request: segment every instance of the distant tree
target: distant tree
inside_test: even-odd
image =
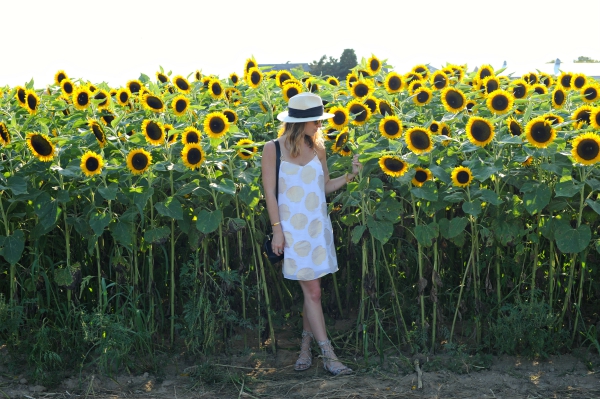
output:
[[[577,59],[572,62],[577,63],[600,63],[600,61],[599,60],[595,60],[589,57],[585,56],[579,56],[578,59]]]
[[[337,77],[339,79],[345,79],[350,70],[357,65],[357,60],[355,52],[353,49],[345,49],[342,54],[339,60],[330,56],[323,55],[319,61],[314,61],[310,64],[310,70],[313,75],[329,75]]]

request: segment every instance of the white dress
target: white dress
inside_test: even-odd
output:
[[[321,163],[316,155],[311,161],[303,166],[281,160],[278,185],[278,200],[280,220],[285,240],[283,272],[285,278],[295,280],[312,280],[337,271],[338,267],[336,255],[331,222],[328,214],[324,188],[324,175]]]

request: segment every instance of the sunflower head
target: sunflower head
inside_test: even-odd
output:
[[[347,104],[347,109],[349,114],[355,118],[351,122],[353,125],[360,126],[364,125],[370,118],[372,113],[369,107],[364,104],[358,100],[353,100]]]
[[[566,98],[567,94],[563,87],[559,85],[557,85],[552,93],[552,104],[553,108],[558,109],[562,108],[566,102]]]
[[[461,111],[466,107],[467,101],[464,93],[459,89],[452,87],[446,87],[441,93],[441,100],[444,107],[448,112],[453,113],[457,113]]]
[[[586,75],[582,73],[577,73],[572,75],[571,82],[571,86],[573,90],[580,90],[588,83],[588,79]]]
[[[372,55],[367,61],[367,67],[371,75],[375,75],[376,74],[381,70],[382,66],[382,64],[380,60],[374,55]]]
[[[593,108],[592,107],[587,105],[583,105],[576,109],[572,114],[572,120],[575,122],[583,122],[589,124],[591,123],[591,119],[590,119]]]
[[[390,103],[386,100],[381,99],[379,102],[378,106],[380,114],[384,116],[390,115],[394,115],[394,112],[392,108]]]
[[[151,93],[145,92],[141,97],[141,103],[144,108],[145,109],[152,112],[159,113],[164,112],[166,108],[164,102],[160,97],[155,95]]]
[[[203,77],[203,76],[200,70],[196,70],[194,73],[194,77],[196,81],[200,81]]]
[[[395,116],[387,116],[380,120],[379,129],[380,133],[385,137],[389,139],[396,139],[402,136],[403,131],[402,128],[402,124],[400,120]]]
[[[199,143],[201,138],[201,134],[199,130],[191,126],[186,128],[183,132],[181,136],[182,143],[185,145],[192,143]]]
[[[548,90],[548,89],[545,85],[541,84],[535,84],[531,86],[531,88],[536,94],[540,95],[547,94]]]
[[[233,86],[237,86],[240,82],[240,79],[237,73],[234,72],[229,75],[229,79],[231,83]]]
[[[181,153],[182,159],[184,165],[191,170],[194,170],[199,168],[205,160],[206,156],[204,151],[199,143],[192,143],[185,145]]]
[[[429,127],[429,131],[434,134],[439,134],[440,126],[441,126],[440,122],[434,121],[432,121]]]
[[[330,141],[335,140],[335,139],[339,133],[339,132],[336,128],[332,127],[327,127],[323,132],[323,136],[326,141]]]
[[[572,80],[573,74],[568,72],[562,72],[557,79],[558,84],[560,85],[567,90],[573,89],[572,88],[571,82]]]
[[[208,90],[212,98],[216,100],[224,97],[224,90],[223,86],[220,81],[219,79],[214,78],[212,79],[211,79],[208,85]]]
[[[469,186],[473,179],[471,170],[467,167],[460,166],[456,167],[452,170],[451,177],[454,186],[461,187],[465,187]]]
[[[244,74],[247,74],[251,68],[254,68],[259,66],[253,56],[252,58],[247,59],[245,62],[244,70]]]
[[[410,73],[416,74],[419,75],[419,79],[423,79],[424,80],[428,79],[430,75],[430,71],[428,67],[426,65],[422,64],[417,64],[412,68]]]
[[[66,78],[62,80],[60,84],[62,92],[65,97],[71,97],[75,88],[72,81],[68,78]]]
[[[532,119],[528,122],[525,128],[526,136],[527,139],[530,144],[538,148],[546,148],[553,142],[556,137],[556,131],[552,126],[551,122],[544,117],[545,116],[541,116]]]
[[[589,132],[577,136],[572,142],[573,149],[571,153],[576,162],[585,165],[594,165],[600,161],[600,134]]]
[[[427,87],[423,86],[422,86],[415,91],[413,95],[413,101],[416,105],[421,106],[427,105],[432,99],[433,95],[432,90]]]
[[[487,65],[483,65],[478,69],[477,74],[477,78],[482,81],[487,77],[494,76],[495,76],[495,72],[491,66],[486,64]]]
[[[56,85],[60,85],[63,80],[68,78],[68,77],[64,70],[61,70],[57,71],[54,77],[54,81]]]
[[[221,112],[213,112],[206,115],[204,122],[204,130],[207,135],[212,138],[221,138],[226,134],[229,129],[229,122],[227,116]]]
[[[356,72],[352,72],[346,75],[346,82],[347,88],[351,88],[354,83],[358,81],[359,78],[357,73]]]
[[[339,80],[335,77],[333,76],[329,76],[326,81],[327,81],[328,84],[332,86],[339,86],[340,84]]]
[[[580,92],[583,97],[583,101],[587,103],[591,103],[597,101],[600,97],[600,86],[596,84],[587,83],[581,88]]]
[[[20,86],[16,86],[18,87],[15,87],[15,97],[20,105],[23,106],[27,105],[26,104],[26,89]]]
[[[153,120],[145,119],[142,124],[141,129],[145,137],[147,142],[152,145],[162,145],[165,141],[165,135],[164,126],[162,122]]]
[[[2,146],[6,146],[10,144],[11,140],[11,137],[8,129],[5,123],[4,122],[0,122],[0,143]]]
[[[542,84],[543,84],[547,87],[549,87],[553,85],[554,83],[552,76],[544,72],[541,72],[539,75],[539,83]]]
[[[538,77],[535,72],[530,72],[523,75],[522,78],[523,79],[530,85],[534,85],[538,83]]]
[[[127,82],[126,86],[132,94],[135,94],[140,92],[144,86],[140,80],[135,79]]]
[[[339,132],[338,133],[334,139],[332,146],[332,151],[337,153],[338,152],[343,148],[344,148],[349,140],[349,129],[346,127]]]
[[[430,170],[426,168],[416,167],[415,170],[415,174],[412,180],[412,184],[417,187],[421,187],[426,181],[431,180],[433,176]]]
[[[48,136],[37,132],[33,132],[31,133],[27,133],[26,138],[26,143],[33,155],[41,161],[46,162],[52,161],[54,157],[55,153],[55,149],[53,144]]]
[[[413,127],[408,130],[405,135],[405,139],[407,146],[409,150],[418,155],[423,154],[429,152],[433,149],[433,142],[429,130],[421,127]]]
[[[238,106],[241,104],[241,100],[242,96],[240,91],[236,88],[230,88],[232,87],[225,89],[225,96],[228,102],[229,103]]]
[[[85,110],[90,106],[92,97],[92,93],[87,86],[80,86],[75,88],[73,94],[72,100],[74,105],[76,109],[81,110]]]
[[[327,111],[335,116],[329,120],[329,125],[338,130],[341,129],[348,124],[349,120],[349,111],[345,107],[339,106],[333,106]]]
[[[88,177],[101,174],[104,164],[104,160],[100,155],[95,153],[91,151],[87,151],[81,158],[80,166],[83,173]]]
[[[131,93],[129,89],[127,88],[122,88],[117,91],[116,98],[119,105],[123,106],[128,105],[131,97]]]
[[[494,76],[488,76],[481,81],[481,89],[483,89],[485,95],[489,95],[495,91],[500,89],[500,80],[498,77]]]
[[[408,86],[408,91],[411,96],[415,94],[416,90],[424,86],[424,81],[420,80],[413,80]]]
[[[512,94],[507,91],[500,89],[498,89],[489,94],[486,101],[486,105],[491,112],[497,115],[505,114],[512,110],[514,102],[514,98]]]
[[[465,129],[470,142],[478,146],[482,147],[486,145],[491,142],[494,136],[494,129],[492,123],[486,119],[479,117],[471,117],[468,122]]]
[[[441,70],[437,70],[431,75],[430,80],[431,85],[437,90],[442,90],[448,86],[449,84],[449,79],[445,72]]]
[[[359,98],[363,99],[369,96],[373,93],[374,89],[373,81],[371,79],[367,79],[361,78],[353,84],[350,90],[352,97]]]
[[[555,125],[560,124],[564,122],[564,118],[554,113],[547,113],[542,116],[547,120],[553,125]]]
[[[404,81],[402,76],[395,72],[391,72],[387,74],[384,82],[384,86],[387,92],[391,94],[401,92],[404,87]]]
[[[142,174],[149,169],[152,161],[152,157],[150,153],[143,149],[135,149],[130,151],[127,157],[127,166],[131,173],[135,175]]]
[[[167,83],[170,81],[169,77],[165,74],[161,72],[156,72],[157,81],[162,84]]]
[[[238,121],[238,116],[236,112],[234,110],[227,108],[222,111],[223,113],[227,118],[228,122],[231,124],[236,124]]]
[[[506,120],[507,125],[510,133],[514,136],[520,136],[522,133],[522,127],[518,121],[515,118],[511,117]]]
[[[25,105],[24,105],[28,112],[32,115],[36,114],[38,108],[40,103],[40,99],[36,92],[30,89],[25,90]]]
[[[187,79],[180,75],[174,76],[172,82],[179,92],[186,94],[190,93],[192,88],[191,85]]]
[[[263,75],[261,71],[256,67],[254,67],[249,69],[246,75],[246,80],[248,85],[252,88],[258,88],[261,83],[263,79]]]
[[[600,107],[594,107],[590,114],[590,122],[591,126],[595,129],[600,129]]]
[[[472,108],[478,103],[474,100],[468,100],[466,103],[465,108],[468,114],[473,114],[475,110]]]
[[[408,171],[409,167],[407,163],[399,157],[395,156],[387,155],[383,155],[379,160],[379,164],[383,172],[388,175],[394,177],[399,177],[403,175]]]
[[[88,126],[90,130],[94,135],[98,142],[101,148],[103,148],[107,143],[107,141],[105,133],[102,127],[98,121],[94,119],[89,119],[88,122]]]
[[[257,154],[258,150],[257,146],[253,146],[254,142],[249,139],[242,139],[237,142],[237,146],[241,147],[237,151],[238,156],[242,159],[247,160],[253,158]]]

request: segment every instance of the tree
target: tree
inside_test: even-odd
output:
[[[577,59],[572,62],[577,63],[600,63],[600,61],[599,60],[595,60],[589,57],[585,56],[579,56],[578,59]]]
[[[329,75],[334,76],[340,80],[345,79],[350,70],[357,65],[357,58],[354,49],[345,49],[342,54],[339,60],[330,56],[323,55],[319,61],[314,61],[310,65],[312,75]]]

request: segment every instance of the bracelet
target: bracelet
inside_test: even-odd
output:
[[[273,227],[281,224],[280,223],[280,222],[278,222],[270,225]]]
[[[347,183],[351,182],[354,178],[356,176],[353,176],[350,180],[348,177],[348,173],[346,172],[344,176],[345,178],[346,183]]]

